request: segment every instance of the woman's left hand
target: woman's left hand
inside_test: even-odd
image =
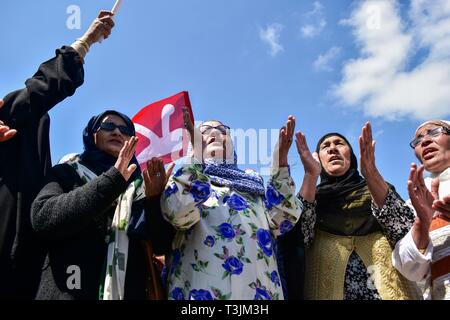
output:
[[[375,160],[375,146],[376,142],[372,139],[372,131],[371,124],[368,122],[363,126],[361,136],[359,137],[360,153],[360,160],[361,174],[367,179],[372,174],[377,173],[377,170]]]
[[[368,121],[363,127],[361,136],[359,137],[360,153],[360,163],[361,173],[366,180],[368,188],[377,207],[380,208],[384,206],[386,198],[388,194],[389,187],[377,169],[375,161],[375,142],[372,137],[372,130],[371,125]]]
[[[166,172],[162,159],[154,158],[147,162],[147,169],[143,173],[145,184],[145,191],[147,198],[150,198],[160,196],[163,192],[169,178],[175,165],[174,163],[170,164]]]
[[[295,126],[295,116],[289,116],[285,126],[280,130],[279,139],[277,146],[275,149],[274,160],[274,167],[288,167],[288,154],[293,141],[294,132]]]

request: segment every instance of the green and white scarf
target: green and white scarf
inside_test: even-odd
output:
[[[127,234],[127,230],[131,216],[133,202],[145,198],[145,192],[142,177],[134,181],[130,184],[125,192],[119,196],[115,212],[109,232],[105,240],[108,244],[108,248],[105,267],[104,280],[99,289],[99,300],[124,300],[125,278],[126,274],[129,244],[129,239]],[[71,165],[77,172],[82,180],[86,183],[95,179],[98,176],[81,163],[78,155],[70,158],[63,163]]]

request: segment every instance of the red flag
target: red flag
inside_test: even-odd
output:
[[[140,139],[136,148],[136,156],[140,165],[144,168],[147,161],[154,157],[158,157],[162,158],[165,164],[169,163],[186,156],[188,150],[189,142],[187,138],[187,132],[185,129],[182,107],[187,107],[193,121],[193,115],[188,92],[182,92],[173,96],[151,104],[143,109],[133,117],[132,121],[134,122],[136,130],[136,136]]]

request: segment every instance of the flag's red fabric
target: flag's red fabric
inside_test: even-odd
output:
[[[154,157],[158,157],[163,159],[165,164],[172,162],[186,155],[189,143],[186,135],[187,133],[184,126],[183,112],[182,108],[187,107],[191,115],[192,120],[194,119],[190,102],[188,92],[182,92],[173,96],[151,104],[145,107],[137,114],[132,119],[135,125],[136,130],[136,134],[139,140],[136,150],[136,156],[140,164],[144,169],[147,161]]]

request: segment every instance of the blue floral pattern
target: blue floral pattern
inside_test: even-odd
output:
[[[286,167],[271,171],[270,185],[267,199],[274,205],[269,209],[264,203],[264,197],[260,195],[250,195],[225,186],[219,186],[211,181],[203,172],[201,166],[185,166],[170,178],[161,200],[162,211],[165,218],[176,228],[177,232],[173,243],[174,251],[169,262],[169,270],[167,283],[169,299],[215,299],[220,300],[283,299],[283,295],[273,246],[276,237],[286,232],[297,222],[302,211],[302,204],[295,196],[295,186]],[[178,187],[175,193],[166,189],[174,190],[173,183]]]

